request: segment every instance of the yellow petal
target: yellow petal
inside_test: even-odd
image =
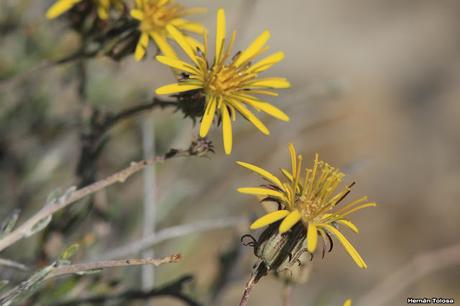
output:
[[[177,58],[177,56],[175,52],[168,42],[167,41],[165,37],[161,35],[156,32],[151,32],[150,34],[155,43],[162,53],[166,56],[170,58]]]
[[[352,304],[352,300],[351,299],[347,299],[347,301],[346,299],[343,305],[344,306],[351,306]]]
[[[200,129],[199,133],[200,137],[205,137],[208,133],[210,127],[213,121],[217,104],[215,98],[211,97],[207,102],[207,103],[204,115],[202,121],[200,125]]]
[[[272,66],[273,65],[284,59],[284,52],[279,51],[269,56],[268,56],[263,59],[259,61],[248,69],[248,72],[255,72],[259,73],[266,70]]]
[[[148,46],[149,37],[148,34],[144,33],[142,33],[136,47],[135,51],[134,56],[137,61],[139,61],[144,57],[146,50]]]
[[[198,34],[202,34],[204,32],[205,28],[204,26],[198,23],[192,22],[185,22],[178,27],[182,30]]]
[[[188,64],[178,59],[168,57],[159,55],[160,56],[156,56],[156,60],[165,65],[193,74],[197,74],[198,72],[195,68]]]
[[[247,95],[239,95],[244,101],[258,110],[262,111],[272,116],[273,117],[283,121],[289,121],[289,116],[282,111],[278,108],[269,103],[258,100]]]
[[[252,164],[244,162],[238,161],[237,160],[237,164],[250,170],[258,174],[272,183],[276,185],[280,188],[284,188],[280,180],[274,175],[268,171]]]
[[[196,64],[198,64],[197,61],[195,53],[192,47],[187,41],[185,37],[173,26],[169,24],[166,28],[168,32],[174,39],[191,60]]]
[[[273,223],[286,217],[290,212],[287,210],[279,210],[274,212],[266,214],[266,215],[258,219],[250,225],[250,229],[253,230],[260,228]]]
[[[192,46],[193,50],[201,49],[199,50],[203,51],[204,49],[204,45],[198,41],[194,38],[190,36],[186,36],[186,39],[190,46]]]
[[[249,92],[252,93],[257,94],[261,94],[271,96],[279,96],[279,94],[278,93],[266,90],[254,89],[250,89]]]
[[[267,135],[270,133],[267,127],[250,111],[241,103],[237,101],[233,100],[232,100],[231,104],[248,120],[255,126],[264,134]]]
[[[215,54],[216,62],[219,62],[220,60],[221,55],[223,51],[223,47],[226,33],[226,22],[225,13],[223,9],[219,9],[217,13],[217,25]]]
[[[100,19],[104,20],[108,19],[109,15],[108,16],[109,11],[108,13],[108,8],[102,7],[104,6],[98,6],[97,11],[98,15]]]
[[[270,37],[270,32],[268,31],[264,31],[261,35],[256,38],[247,49],[244,50],[236,60],[235,63],[236,66],[239,66],[250,60],[259,53],[266,43]]]
[[[144,16],[144,14],[141,10],[137,9],[132,9],[130,12],[131,17],[133,17],[135,19],[140,21],[143,20]]]
[[[316,225],[310,222],[308,223],[307,236],[307,248],[308,252],[313,253],[316,249],[318,238],[318,234],[317,230]]]
[[[266,188],[258,187],[245,187],[241,188],[238,188],[237,191],[244,194],[257,195],[266,196],[277,197],[275,198],[285,199],[285,197],[283,193],[282,192]]]
[[[46,14],[46,18],[49,19],[53,19],[59,16],[69,10],[73,7],[78,3],[82,1],[83,0],[58,0],[47,10]]]
[[[293,144],[291,143],[289,143],[288,148],[290,153],[291,161],[292,172],[293,178],[298,176],[296,174],[297,170],[297,155],[296,150]]]
[[[287,170],[283,168],[280,169],[283,175],[291,182],[293,181],[293,177],[291,173]]]
[[[364,269],[368,267],[360,255],[357,251],[345,237],[341,232],[334,227],[330,225],[326,224],[321,224],[321,228],[322,227],[327,231],[333,234],[337,237],[348,253],[359,267]]]
[[[251,87],[263,87],[274,88],[278,88],[282,89],[291,87],[290,86],[290,84],[287,79],[283,78],[263,78],[265,79],[260,79],[253,81],[252,81],[247,84]]]
[[[207,12],[209,10],[205,7],[192,7],[190,8],[184,8],[182,12],[183,12],[184,16],[187,15],[198,14],[202,14]]]
[[[291,229],[296,223],[300,221],[301,217],[301,215],[300,213],[297,209],[293,211],[281,222],[279,229],[279,233],[284,233]]]
[[[169,94],[176,93],[184,92],[196,89],[202,88],[201,86],[197,85],[185,84],[177,83],[175,84],[171,84],[163,86],[160,87],[156,89],[155,93],[159,95]]]
[[[229,113],[226,105],[222,105],[221,109],[222,115],[223,136],[224,148],[225,153],[228,155],[231,153],[232,147],[232,132],[231,121]]]
[[[360,199],[349,204],[348,204],[341,209],[335,212],[337,214],[341,216],[342,217],[346,216],[361,209],[369,207],[375,207],[378,205],[374,202],[372,202],[363,204],[353,207],[354,204],[361,200],[361,199]],[[367,199],[367,197],[363,197],[362,199]]]
[[[358,233],[359,233],[359,230],[355,224],[348,220],[342,219],[338,220],[336,222],[344,225],[351,229],[353,232]]]

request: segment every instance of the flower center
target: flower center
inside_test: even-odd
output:
[[[204,87],[206,91],[211,92],[211,94],[222,96],[226,96],[230,95],[234,92],[239,90],[244,89],[244,83],[248,80],[254,78],[253,74],[249,74],[243,70],[232,65],[228,65],[220,64],[222,65],[217,65],[212,68],[205,81],[205,85]]]
[[[141,23],[140,27],[141,31],[146,32],[159,32],[165,31],[166,25],[168,25],[172,20],[180,17],[181,6],[177,5],[161,5],[161,6],[154,2],[155,3],[147,3],[143,9],[144,17]]]

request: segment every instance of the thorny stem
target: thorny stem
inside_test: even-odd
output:
[[[252,273],[250,278],[246,284],[239,306],[245,306],[248,304],[249,298],[251,292],[253,287],[254,287],[255,283],[256,274]]]
[[[73,192],[62,196],[58,199],[46,205],[34,215],[15,230],[4,237],[0,241],[0,252],[13,244],[19,240],[26,237],[32,233],[35,226],[48,218],[58,211],[89,195],[106,188],[116,183],[122,183],[129,177],[145,168],[146,166],[161,162],[174,157],[189,156],[194,154],[193,148],[191,146],[189,149],[183,150],[171,150],[163,156],[158,156],[148,160],[142,160],[138,162],[132,162],[130,166],[105,178]]]

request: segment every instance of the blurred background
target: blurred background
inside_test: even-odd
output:
[[[357,181],[349,199],[367,195],[380,206],[364,210],[352,216],[361,231],[358,235],[347,235],[370,267],[360,271],[339,244],[323,259],[315,257],[308,282],[293,288],[293,305],[341,305],[346,298],[372,306],[373,289],[387,281],[387,286],[378,287],[376,297],[385,297],[384,305],[405,305],[407,297],[450,297],[460,301],[460,265],[445,266],[412,280],[392,279],[397,271],[409,271],[408,278],[427,265],[443,265],[434,257],[415,269],[403,270],[415,257],[459,243],[460,191],[460,3],[456,1],[351,1],[262,1],[258,0],[212,1],[181,1],[184,5],[209,7],[208,14],[189,18],[204,23],[213,32],[217,7],[225,7],[229,29],[237,29],[236,49],[243,49],[265,29],[271,30],[270,51],[285,51],[286,59],[268,71],[266,75],[287,77],[293,85],[271,101],[291,116],[291,122],[285,123],[262,116],[271,132],[270,138],[261,134],[239,117],[234,126],[234,148],[231,156],[224,156],[220,129],[213,128],[210,137],[216,147],[216,153],[207,158],[174,159],[158,166],[144,189],[145,175],[139,174],[96,195],[91,209],[66,232],[40,233],[13,246],[0,255],[33,266],[42,265],[55,258],[71,243],[82,243],[74,262],[95,258],[143,237],[145,215],[144,200],[148,189],[155,211],[155,227],[157,231],[171,226],[241,216],[246,222],[167,240],[154,247],[155,258],[179,252],[184,256],[181,263],[155,268],[154,285],[159,286],[190,273],[195,278],[186,290],[200,302],[211,305],[237,305],[255,260],[251,248],[239,245],[240,236],[248,232],[247,223],[264,213],[254,198],[236,193],[236,187],[258,185],[261,179],[235,165],[237,159],[274,171],[289,164],[287,142],[293,142],[310,166],[316,151],[324,160],[346,172],[346,183]],[[156,87],[174,81],[169,69],[152,60],[153,49],[141,64],[129,57],[117,63],[101,56],[87,61],[87,86],[83,100],[76,77],[78,68],[74,62],[46,69],[37,69],[45,60],[62,58],[78,49],[78,36],[61,20],[48,21],[43,16],[52,1],[2,0],[0,10],[0,214],[2,219],[14,209],[22,209],[20,223],[42,206],[51,192],[82,182],[76,171],[81,151],[81,115],[90,105],[105,111],[115,112],[151,98]],[[197,127],[180,113],[166,109],[153,111],[125,121],[111,130],[95,167],[97,179],[106,176],[149,154],[162,154],[170,148],[185,148],[197,133]],[[48,284],[31,305],[45,305],[59,298],[141,287],[141,268],[106,270],[99,275],[73,278]],[[256,285],[248,305],[280,305],[283,285],[270,275]],[[23,280],[29,274],[0,267],[1,279]],[[181,305],[179,301],[164,298],[152,300],[152,305]],[[65,228],[68,221],[55,217],[56,228]],[[78,212],[86,209],[83,201],[69,210]],[[154,141],[154,148],[148,149],[149,139]]]

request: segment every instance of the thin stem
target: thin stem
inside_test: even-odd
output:
[[[104,269],[109,268],[144,265],[150,265],[157,266],[168,263],[174,263],[178,262],[181,258],[181,254],[176,254],[158,259],[129,259],[115,260],[101,261],[90,263],[85,263],[69,265],[63,265],[56,268],[48,275],[47,279],[53,278],[65,275],[83,273],[87,271]]]
[[[14,261],[8,259],[0,258],[0,266],[5,266],[17,269],[23,271],[29,271],[29,268],[25,265],[18,262]]]
[[[147,103],[140,104],[126,109],[112,116],[109,116],[106,121],[103,125],[104,132],[120,121],[127,119],[142,112],[151,110],[155,108],[159,108],[163,109],[169,107],[173,107],[177,106],[177,102],[173,101],[168,101],[162,100],[156,97],[154,97],[152,101]]]
[[[284,286],[283,290],[282,299],[282,305],[285,306],[291,306],[292,304],[292,287],[291,285],[286,283]]]
[[[0,252],[2,251],[16,242],[34,233],[34,229],[37,225],[51,216],[58,211],[89,195],[106,188],[116,183],[122,183],[129,177],[145,168],[146,166],[165,161],[167,159],[174,157],[190,155],[190,149],[186,150],[172,150],[163,156],[158,156],[148,160],[144,160],[137,162],[132,162],[130,166],[105,178],[87,186],[70,193],[62,196],[58,199],[48,205],[46,205],[34,215],[15,230],[4,237],[0,240]],[[174,154],[169,153],[174,151]]]
[[[146,236],[139,240],[109,251],[101,256],[101,258],[115,259],[129,256],[137,254],[158,244],[166,240],[200,232],[203,231],[221,228],[234,227],[247,219],[240,217],[233,217],[231,218],[226,218],[207,220],[195,223],[178,225],[163,229],[153,234]]]
[[[245,306],[247,305],[249,300],[250,294],[255,284],[255,282],[256,274],[252,274],[250,278],[246,284],[239,306]]]
[[[200,306],[202,305],[183,292],[183,287],[194,278],[190,276],[183,276],[177,280],[158,288],[154,288],[148,291],[134,290],[129,290],[116,294],[105,294],[89,297],[80,298],[73,300],[54,303],[49,306],[75,306],[93,304],[103,305],[107,302],[112,302],[116,301],[120,302],[124,301],[123,304],[131,304],[127,301],[133,301],[138,300],[142,301],[159,297],[169,297],[180,301],[189,306]]]

